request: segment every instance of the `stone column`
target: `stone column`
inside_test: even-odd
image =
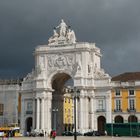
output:
[[[93,101],[94,103],[94,97],[92,96],[90,96],[90,123],[89,123],[91,131],[92,130],[94,130],[94,106]]]
[[[79,129],[82,131],[84,127],[84,112],[83,105],[84,107],[83,100],[84,96],[80,95],[79,100]]]
[[[52,113],[51,115],[52,109],[52,93],[50,92],[46,93],[48,94],[47,97],[47,106],[48,104],[47,108],[47,112],[48,116],[47,114],[48,121],[47,128],[48,132],[50,132],[52,128],[52,123],[51,125],[52,121]]]
[[[89,105],[88,107],[89,103],[88,96],[85,96],[84,101],[85,99],[85,106],[84,104],[85,111],[84,116],[85,114],[85,124],[84,125],[87,132],[89,128]]]
[[[97,109],[96,105],[97,106],[96,102],[97,100],[95,96],[94,95],[93,102],[93,110],[94,114],[93,118],[94,124],[94,130],[97,130],[98,126],[96,125],[98,125],[97,120],[96,109]]]
[[[40,128],[40,100],[41,99],[37,98],[37,105],[36,118],[36,129],[39,130]]]
[[[33,131],[36,127],[35,128],[36,124],[36,101],[34,97],[33,98],[33,129],[32,127]]]
[[[23,97],[22,96],[21,103],[21,132],[24,136],[25,132],[25,117],[24,116],[25,108],[24,105],[25,107],[24,102],[25,101]]]
[[[112,102],[111,97],[111,93],[109,91],[108,94],[106,97],[106,123],[111,123],[112,121],[112,112],[111,114],[112,110],[112,104],[111,100]]]
[[[44,98],[41,98],[41,129],[44,130]]]

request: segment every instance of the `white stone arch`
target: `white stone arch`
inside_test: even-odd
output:
[[[81,42],[74,42],[77,40],[70,40],[67,38],[68,28],[66,28],[65,32],[66,36],[60,34],[59,30],[63,27],[60,23],[60,27],[56,28],[56,33],[58,33],[58,36],[52,36],[49,41],[49,45],[41,45],[36,48],[34,53],[35,59],[35,71],[32,72],[32,75],[28,75],[24,81],[21,89],[23,94],[27,93],[34,93],[33,97],[34,99],[34,103],[33,112],[35,112],[33,115],[33,129],[39,130],[43,130],[49,133],[52,128],[51,122],[52,118],[51,114],[52,106],[52,94],[53,90],[52,85],[53,79],[56,75],[64,73],[68,75],[72,78],[74,82],[74,86],[80,89],[79,101],[77,105],[79,114],[76,119],[78,123],[77,130],[82,132],[89,131],[90,128],[92,130],[97,128],[97,120],[94,119],[98,116],[97,108],[98,104],[96,103],[96,99],[104,97],[104,102],[106,102],[104,112],[101,112],[101,114],[105,114],[105,116],[107,123],[111,123],[111,93],[110,76],[104,72],[104,71],[101,67],[100,60],[101,56],[100,49],[96,47],[95,43]],[[22,114],[22,120],[24,120],[24,110]],[[88,97],[90,97],[90,105],[89,102]],[[24,105],[24,100],[22,104]],[[88,95],[91,93],[91,96]],[[22,108],[24,109],[24,106]],[[90,106],[90,111],[89,109]],[[23,128],[24,130],[24,125]],[[90,127],[89,126],[90,123]]]

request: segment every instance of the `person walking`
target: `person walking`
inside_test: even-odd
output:
[[[56,132],[57,131],[53,130],[50,132],[50,138],[53,140],[55,140],[56,136]]]

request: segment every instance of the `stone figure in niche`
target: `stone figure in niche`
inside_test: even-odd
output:
[[[66,58],[68,65],[72,65],[73,61],[73,57],[71,56],[67,56]]]
[[[88,73],[92,73],[91,72],[93,68],[92,69],[92,64],[88,64]]]
[[[91,68],[89,64],[88,66],[88,73],[92,72],[91,71]]]
[[[77,62],[77,72],[80,71],[81,71],[81,63],[79,62]]]
[[[98,72],[97,71],[97,64],[95,63],[94,69],[94,73]]]
[[[42,56],[41,55],[39,63],[40,67],[40,68],[44,68],[45,66],[45,58],[46,57]]]
[[[53,31],[53,36],[49,38],[48,42],[50,43],[48,44],[52,43],[57,42],[59,36],[55,29]]]
[[[64,36],[65,37],[66,36],[67,26],[63,19],[62,19],[60,24],[56,27],[57,28],[55,29],[60,28],[60,36]]]
[[[36,67],[36,73],[37,75],[41,74],[42,70],[41,71],[41,66],[39,65],[37,66]]]
[[[48,57],[48,63],[51,68],[52,66],[53,68],[54,64],[53,60],[54,56],[50,57]]]

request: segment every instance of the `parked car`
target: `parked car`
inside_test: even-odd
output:
[[[98,131],[94,131],[94,136],[101,136],[101,133]]]
[[[62,136],[73,136],[74,135],[72,131],[64,131],[62,134]]]
[[[105,134],[103,132],[95,131],[91,131],[84,133],[84,136],[100,136]]]
[[[35,137],[38,136],[43,137],[44,135],[42,131],[33,130],[33,131],[29,133],[29,136]]]
[[[95,131],[90,131],[85,133],[84,132],[84,136],[95,136]]]
[[[101,136],[105,136],[106,134],[106,132],[104,131],[99,131],[100,135]]]
[[[78,136],[82,136],[83,134],[79,132],[76,132],[77,137]],[[73,132],[73,135],[75,135],[75,132]]]

